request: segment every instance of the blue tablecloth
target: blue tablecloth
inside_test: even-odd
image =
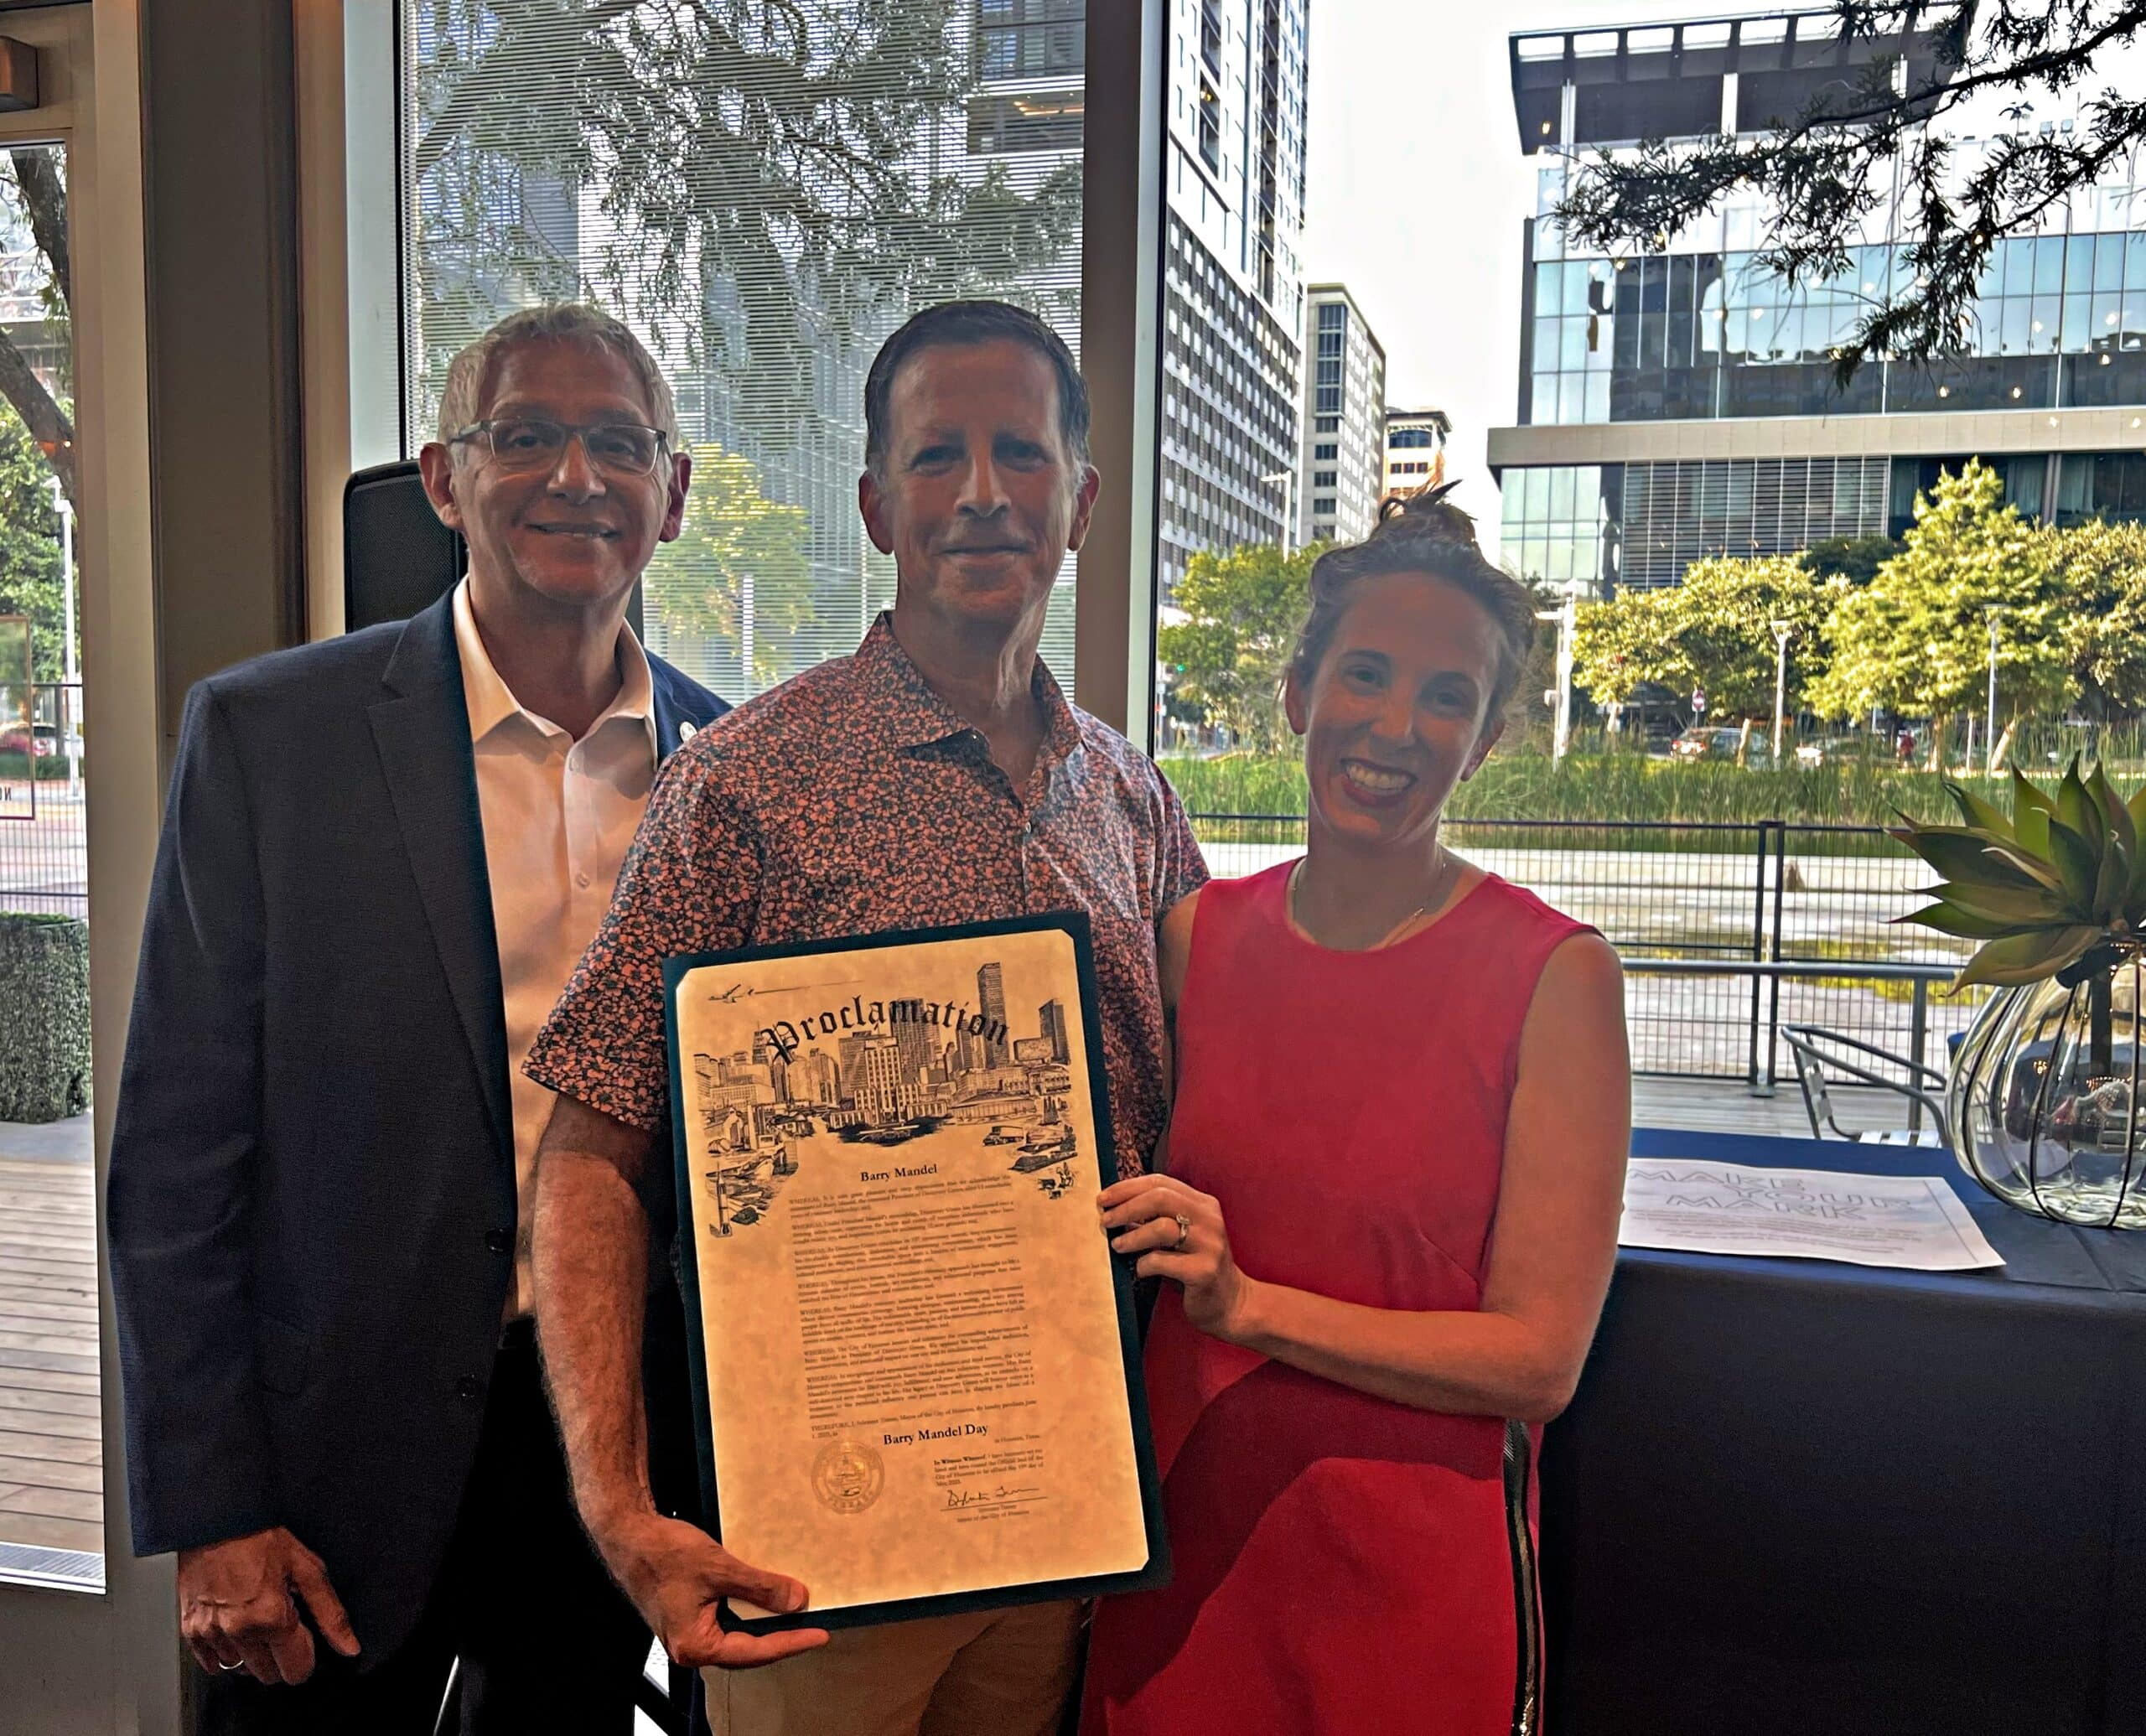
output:
[[[1625,1250],[1576,1402],[1545,1439],[1542,1495],[1550,1736],[1905,1736],[2005,1732],[2005,1736],[2141,1736],[2146,1723],[2146,1236],[2077,1231],[2025,1217],[1986,1197],[1940,1151],[1641,1129],[1633,1152],[1777,1167],[1947,1175],[2008,1265],[1987,1272],[1913,1273],[1820,1262]]]

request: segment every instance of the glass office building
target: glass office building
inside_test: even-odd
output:
[[[1832,537],[1896,535],[1910,522],[1915,493],[1972,455],[1993,464],[2022,512],[2053,519],[2143,514],[2133,479],[2146,386],[2146,167],[2128,159],[2046,218],[2040,231],[1998,241],[1978,285],[1980,298],[1960,355],[1927,365],[1874,358],[1844,386],[1835,379],[1832,355],[1905,272],[1905,229],[1889,233],[1886,214],[1910,202],[1885,200],[1835,276],[1791,283],[1761,262],[1769,214],[1750,194],[1733,200],[1652,251],[1605,256],[1568,241],[1554,215],[1567,186],[1568,153],[1631,145],[1645,135],[1694,136],[1768,131],[1830,83],[1860,77],[1874,58],[1900,54],[1900,40],[1845,39],[1830,12],[1512,37],[1514,109],[1523,151],[1539,153],[1536,210],[1527,223],[1517,424],[1492,433],[1490,457],[1504,489],[1504,548],[1517,571],[1554,583],[1580,580],[1599,589],[1674,583],[1699,555],[1786,552]],[[1905,75],[1916,91],[1943,76],[1927,34],[1910,39]],[[1961,137],[1957,148],[1969,162],[1984,142]],[[2071,122],[2033,122],[2055,137]]]

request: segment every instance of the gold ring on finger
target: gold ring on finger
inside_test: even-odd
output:
[[[1189,1238],[1192,1226],[1190,1218],[1183,1214],[1176,1214],[1174,1219],[1179,1232],[1176,1241],[1173,1245],[1174,1248],[1182,1248]]]

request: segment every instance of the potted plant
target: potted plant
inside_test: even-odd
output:
[[[2076,759],[2052,795],[2014,771],[2012,815],[1952,782],[1945,786],[1962,812],[1960,826],[1922,825],[1904,818],[1894,835],[1941,876],[1928,905],[1900,920],[1983,943],[1956,978],[1955,987],[1983,983],[1999,991],[1978,1011],[1952,1062],[1947,1111],[1962,1165],[1995,1195],[2021,1209],[2068,1223],[2123,1229],[2146,1227],[2146,1143],[2140,1132],[2142,960],[2146,960],[2146,789],[2125,803],[2099,766],[2084,775]]]

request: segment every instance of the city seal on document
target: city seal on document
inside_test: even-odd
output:
[[[884,1477],[882,1457],[873,1447],[845,1436],[827,1442],[816,1455],[812,1469],[812,1485],[822,1503],[837,1513],[860,1513],[873,1505],[884,1488]]]

